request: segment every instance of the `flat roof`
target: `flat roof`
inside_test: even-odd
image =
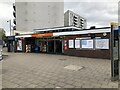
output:
[[[63,32],[59,32],[53,33],[53,36],[57,36],[68,35],[74,35],[83,34],[87,34],[100,33],[107,33],[111,32],[111,29],[109,28],[103,28],[105,29],[100,29],[102,30],[98,29],[100,30],[96,29],[91,30],[93,29],[89,30],[91,29],[88,30],[76,31]]]
[[[52,31],[56,30],[67,29],[72,29],[83,30],[77,27],[71,26],[60,26],[62,27],[58,27],[46,28],[39,29],[35,29],[33,30],[37,32],[38,30],[38,32],[41,31],[49,31],[54,30]]]
[[[76,31],[72,31],[60,32],[48,33],[38,34],[40,33],[36,34],[27,34],[19,35],[15,36],[15,38],[26,37],[43,37],[46,36],[44,37],[49,36],[54,36],[52,37],[57,36],[71,35],[85,34],[88,34],[93,33],[91,34],[96,33],[107,33],[111,32],[111,31],[110,27],[103,27],[101,28],[89,29],[85,29]],[[76,27],[70,27],[68,28],[75,29],[76,29]],[[62,29],[65,29],[69,27],[67,27],[62,27]],[[55,28],[54,30],[58,29],[59,28]]]
[[[38,32],[41,31],[49,31],[54,30],[52,31],[56,30],[67,29],[76,29],[81,31],[84,30],[92,30],[90,29],[82,29],[77,27],[71,26],[60,26],[62,27],[57,27],[47,28],[35,29],[33,30],[37,32],[38,30]],[[111,28],[109,27],[104,27],[100,28],[94,28],[97,29],[102,29]]]

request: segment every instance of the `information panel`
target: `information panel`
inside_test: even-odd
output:
[[[80,48],[80,41],[81,40],[77,39],[75,41],[75,48]]]
[[[88,39],[90,40],[82,40],[81,45],[82,43],[82,48],[89,48],[87,49],[92,48],[93,48],[93,39]]]
[[[17,45],[17,50],[22,51],[22,40],[18,40]]]
[[[95,39],[95,48],[98,49],[109,49],[109,39]]]
[[[74,48],[74,40],[69,40],[69,48]]]
[[[118,31],[119,28],[119,24],[117,23],[111,23],[111,34],[110,32],[111,36],[110,34],[111,38],[111,80],[113,81],[117,80],[118,82],[119,78],[119,31],[118,33],[119,29]]]

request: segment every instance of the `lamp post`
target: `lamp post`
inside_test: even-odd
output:
[[[11,35],[11,20],[6,21],[9,22],[10,32],[10,37]]]

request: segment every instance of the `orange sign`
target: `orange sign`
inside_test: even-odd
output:
[[[53,33],[48,33],[44,34],[32,34],[32,37],[46,37],[53,36]]]

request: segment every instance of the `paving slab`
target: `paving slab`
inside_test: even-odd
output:
[[[111,76],[110,69],[111,64],[110,60],[104,59],[100,59],[86,58],[69,56],[61,55],[44,54],[40,53],[39,54],[31,53],[9,53],[5,52],[6,55],[9,55],[3,60],[2,65],[2,87],[5,88],[14,87],[18,88],[22,87],[27,88],[46,88],[58,87],[65,88],[110,88],[118,88],[118,82],[113,82],[110,80]],[[69,66],[70,65],[82,66],[85,67],[80,70],[69,70],[64,68],[65,66]]]

